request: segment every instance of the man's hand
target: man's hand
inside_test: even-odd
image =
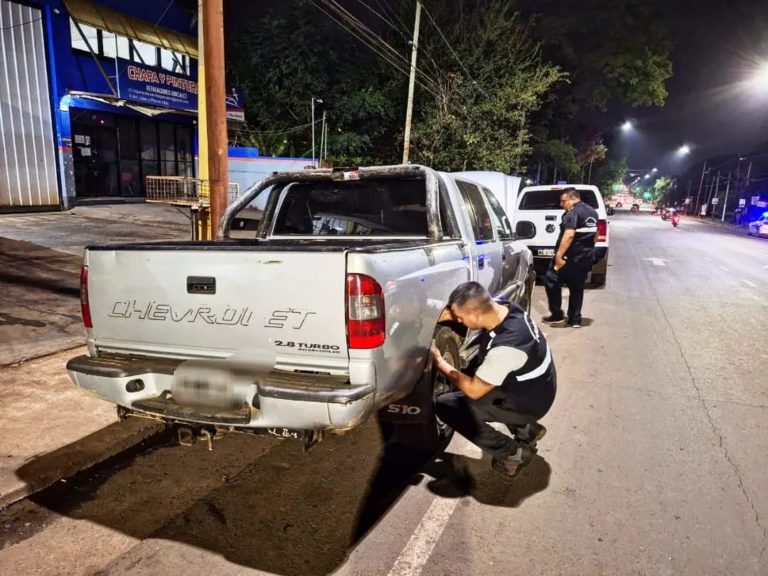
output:
[[[555,257],[555,270],[559,270],[565,266],[567,261],[560,255],[558,253]]]
[[[434,365],[437,366],[437,365],[442,359],[442,355],[437,347],[433,344],[431,347],[431,351],[430,351],[432,356]]]

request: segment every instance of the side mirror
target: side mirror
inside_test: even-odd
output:
[[[533,239],[536,235],[536,227],[532,222],[528,221],[521,221],[516,224],[515,233],[517,239],[522,240]]]

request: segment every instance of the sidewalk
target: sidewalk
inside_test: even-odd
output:
[[[189,239],[189,223],[185,214],[172,207],[152,204],[86,206],[69,212],[0,215],[0,367],[48,354],[85,343],[81,322],[79,298],[79,277],[84,246],[92,243],[127,242]]]
[[[150,420],[133,419],[118,423],[114,405],[84,394],[71,383],[65,369],[66,362],[75,355],[84,353],[85,336],[80,315],[79,280],[83,248],[92,243],[189,239],[189,223],[184,213],[168,206],[139,204],[83,207],[69,212],[0,215],[0,377],[2,384],[0,406],[0,508],[117,455],[163,430],[162,425]]]
[[[65,363],[73,356],[84,353],[84,349],[75,349],[2,370],[2,393],[0,399],[0,509],[31,494],[110,458],[161,432],[163,428],[161,424],[150,420],[136,419],[117,422],[115,406],[86,394],[72,384],[65,370]]]

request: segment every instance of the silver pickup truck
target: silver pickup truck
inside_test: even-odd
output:
[[[454,366],[469,362],[472,336],[459,326],[437,325],[451,290],[468,279],[480,281],[497,298],[529,305],[534,279],[531,254],[522,241],[536,233],[531,224],[521,223],[515,232],[492,193],[470,180],[417,165],[335,170],[328,169],[276,174],[259,182],[226,210],[217,241],[89,246],[86,250],[81,277],[82,309],[89,355],[72,358],[66,367],[75,385],[117,405],[119,417],[144,416],[179,425],[188,433],[218,434],[229,431],[262,433],[314,442],[324,432],[344,432],[378,413],[384,429],[394,437],[445,435],[431,410],[433,398],[444,386],[433,377],[428,351],[433,339]],[[257,226],[245,226],[262,192],[267,198]]]

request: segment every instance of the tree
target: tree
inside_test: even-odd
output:
[[[540,106],[543,97],[564,75],[559,68],[543,61],[537,44],[531,40],[526,29],[508,3],[502,0],[496,0],[488,4],[465,5],[450,7],[457,2],[444,2],[438,15],[446,14],[451,17],[439,23],[464,66],[458,66],[455,57],[439,45],[426,43],[426,52],[438,55],[438,60],[448,71],[439,84],[439,91],[422,108],[413,127],[412,150],[417,160],[441,169],[481,169],[508,172],[520,171],[532,149],[530,143],[530,114]],[[471,78],[464,68],[472,71]]]
[[[663,106],[667,96],[666,82],[673,75],[670,54],[671,43],[665,4],[662,0],[591,0],[588,8],[576,8],[571,0],[520,0],[519,5],[523,14],[533,22],[532,32],[543,44],[543,54],[570,76],[570,85],[558,86],[543,108],[539,118],[542,131],[553,137],[572,139],[602,120],[594,111],[605,111],[610,104],[623,104],[631,106]]]
[[[669,202],[671,194],[676,187],[676,180],[667,176],[663,176],[655,180],[652,189],[653,201],[655,205],[665,204]]]
[[[628,171],[627,161],[626,157],[614,158],[609,157],[594,168],[592,182],[600,189],[604,196],[611,196],[616,185],[621,186],[622,182]]]

